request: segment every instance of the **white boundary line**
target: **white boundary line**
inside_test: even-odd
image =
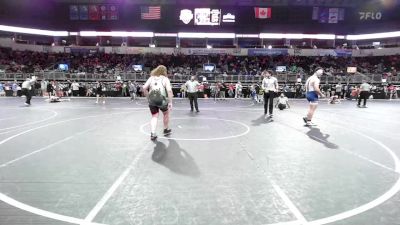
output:
[[[66,141],[70,140],[75,137],[79,135],[83,134],[95,129],[96,128],[92,128],[88,129],[70,136],[58,141],[46,146],[32,152],[19,157],[7,162],[0,165],[0,168],[5,167],[14,163],[30,156],[38,153],[51,148],[52,147],[62,143]]]
[[[9,117],[7,118],[0,118],[0,121],[5,120],[7,120],[16,118],[18,117]]]
[[[102,225],[98,223],[89,223],[81,219],[73,217],[63,215],[44,210],[22,203],[16,200],[9,197],[2,193],[0,193],[0,200],[8,204],[17,208],[37,215],[56,220],[75,224],[94,225]],[[113,115],[125,114],[129,112],[124,112],[122,113],[114,113],[97,115],[74,118],[56,122],[51,123],[37,127],[29,129],[19,133],[0,141],[0,145],[1,145],[17,137],[32,131],[51,126],[67,122],[83,119],[97,117]]]
[[[88,223],[81,219],[76,218],[62,215],[54,213],[40,209],[33,207],[15,200],[1,193],[0,194],[0,200],[8,204],[20,209],[31,213],[60,221],[62,221],[75,224],[81,224],[85,223],[85,225],[103,225],[105,224],[93,223]]]
[[[58,115],[59,114],[55,111],[46,109],[39,109],[37,110],[41,110],[53,112],[53,115],[48,118],[42,120],[29,123],[27,123],[20,125],[17,126],[4,128],[0,129],[0,131],[12,129],[21,127],[25,127],[26,126],[35,124],[44,122],[45,121],[52,119]]]
[[[294,221],[282,222],[277,223],[273,224],[262,224],[265,225],[299,225],[299,221],[295,220]]]
[[[383,194],[377,198],[365,204],[350,210],[327,217],[308,222],[308,225],[320,225],[327,224],[342,220],[360,214],[376,207],[388,200],[398,193],[400,190],[400,175],[397,180],[393,186],[387,191]],[[394,152],[387,146],[381,142],[363,133],[357,131],[350,128],[346,129],[350,131],[360,135],[370,140],[384,149],[392,158],[394,162],[395,166],[394,172],[399,173],[400,169],[400,160]],[[339,126],[328,120],[327,121],[336,126]],[[282,225],[279,223],[274,224],[268,224],[271,225]],[[393,171],[392,169],[389,171]]]
[[[47,124],[37,127],[29,129],[19,133],[0,141],[0,145],[1,145],[16,137],[20,136],[26,133],[39,129],[46,127],[63,123],[77,120],[89,118],[96,117],[104,116],[122,114],[126,114],[130,112],[122,112],[120,113],[114,113],[98,115],[87,116],[75,118],[65,120],[51,123]]]
[[[228,136],[224,137],[208,138],[177,138],[167,137],[161,136],[157,138],[161,139],[178,140],[185,141],[209,141],[222,140],[235,138],[240,137],[246,135],[250,132],[250,127],[244,123],[232,120],[223,119],[217,118],[199,117],[196,117],[192,118],[172,118],[171,120],[195,119],[213,120],[217,120],[234,123],[238,124],[246,128],[246,131],[243,132],[237,135]],[[146,123],[140,126],[140,132],[141,132],[146,135],[150,135],[151,134],[145,131],[144,132],[144,127],[151,123],[149,122]]]
[[[299,210],[289,198],[279,186],[272,180],[271,181],[272,185],[277,194],[279,195],[289,209],[296,218],[297,219],[297,223],[304,225],[307,224],[307,220],[305,218]]]
[[[380,163],[370,159],[357,153],[351,151],[347,149],[344,149],[340,148],[338,149],[346,153],[352,155],[375,165],[383,168],[396,173],[400,173],[400,168],[398,172],[394,169]],[[308,135],[318,140],[323,143],[327,144],[331,144],[331,143],[323,139],[317,137],[313,135]],[[349,128],[345,128],[347,129],[354,133],[356,133],[370,139],[371,137],[356,131],[356,130]],[[294,128],[284,123],[280,122],[277,124],[283,124],[290,127],[294,130],[304,134],[304,132],[299,129]],[[388,152],[392,159],[394,159],[393,155],[390,154],[390,152]],[[333,123],[332,121],[325,119],[325,121],[327,121],[331,123]],[[334,124],[336,126],[339,126],[335,124],[339,122],[335,121]]]
[[[135,167],[139,160],[145,152],[145,151],[150,144],[152,142],[149,142],[143,147],[133,161],[129,166],[119,177],[113,184],[105,194],[95,206],[89,213],[84,220],[87,223],[91,223],[93,220],[104,206],[118,188],[123,182],[129,174],[131,170]],[[85,224],[80,224],[83,225]]]
[[[372,160],[366,157],[352,151],[345,149],[339,149],[346,152],[349,154],[362,159],[371,163],[375,165],[391,171],[397,173],[399,173],[399,171],[397,171],[394,169],[380,163]]]

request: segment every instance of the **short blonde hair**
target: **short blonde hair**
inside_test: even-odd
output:
[[[159,76],[163,75],[166,76],[167,74],[167,68],[163,65],[159,65],[159,66],[152,70],[150,74],[152,76]]]

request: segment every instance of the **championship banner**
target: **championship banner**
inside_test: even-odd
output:
[[[105,5],[101,5],[100,8],[100,19],[103,20],[107,20],[107,6]]]
[[[337,8],[329,8],[328,24],[329,23],[338,23],[339,19],[339,9]]]
[[[119,12],[118,11],[118,7],[115,5],[111,5],[109,6],[108,15],[108,20],[118,20],[118,16]]]
[[[88,20],[88,6],[86,5],[80,5],[79,8],[79,16],[80,20]]]
[[[100,7],[97,5],[89,5],[89,20],[100,20]]]
[[[79,20],[79,9],[77,5],[70,5],[69,11],[70,15],[70,20]]]
[[[288,49],[248,49],[248,56],[265,56],[282,55],[288,55]]]
[[[343,8],[335,8],[317,7],[313,7],[312,18],[312,20],[318,20],[320,24],[321,23],[329,23],[334,24],[332,23],[337,23],[340,21],[344,21],[345,13],[345,9]]]

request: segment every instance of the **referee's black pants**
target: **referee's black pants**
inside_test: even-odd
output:
[[[268,91],[264,92],[264,114],[267,114],[268,111],[271,116],[273,113],[273,101],[275,93],[274,91]]]
[[[26,88],[22,88],[21,92],[23,93],[21,94],[26,96],[26,102],[24,102],[30,105],[31,97],[32,99],[31,92],[31,91]]]
[[[197,92],[191,93],[188,92],[188,97],[190,101],[190,105],[192,112],[193,110],[193,103],[194,101],[194,106],[197,112],[198,110],[199,112],[197,99],[198,97]]]
[[[363,106],[366,106],[367,99],[369,96],[369,92],[367,91],[361,91],[359,96],[358,103],[359,107],[361,103],[361,100],[363,100]]]

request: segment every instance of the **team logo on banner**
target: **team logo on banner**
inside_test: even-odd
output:
[[[191,10],[187,9],[184,9],[180,11],[180,15],[179,19],[184,23],[187,24],[191,23],[190,22],[193,18],[193,14]]]
[[[222,22],[233,23],[234,23],[236,18],[235,15],[231,14],[232,13],[228,13],[222,16]]]

